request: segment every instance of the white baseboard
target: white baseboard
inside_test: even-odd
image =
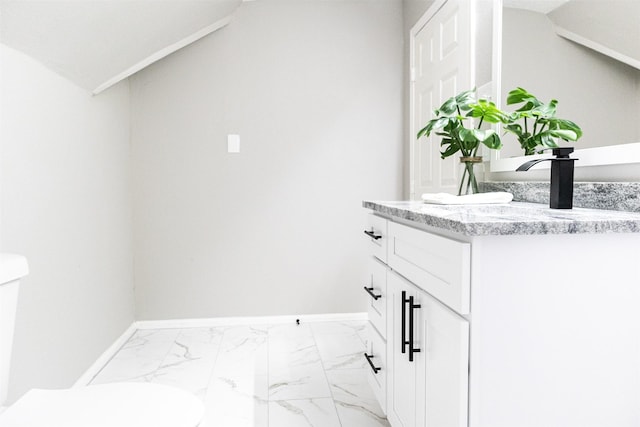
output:
[[[75,383],[72,387],[82,387],[88,385],[92,380],[121,348],[133,335],[138,329],[135,321],[125,331],[85,372]]]
[[[343,321],[366,321],[368,317],[367,313],[337,313],[334,314],[294,315],[272,316],[246,317],[235,317],[192,319],[156,320],[138,321],[136,324],[138,329],[165,329],[191,327],[209,327],[239,325],[259,325],[278,324],[295,323],[296,319],[302,322]]]

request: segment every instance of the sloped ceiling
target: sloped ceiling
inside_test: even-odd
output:
[[[557,33],[561,36],[607,55],[636,68],[640,70],[640,0],[574,0],[565,4],[548,14],[549,19],[554,23]]]
[[[243,0],[41,0],[0,0],[0,42],[32,57],[49,68],[91,92],[98,93],[152,63],[190,43],[226,25]]]
[[[502,4],[506,7],[525,9],[545,14],[551,20],[558,35],[634,67],[640,70],[640,0],[504,0]]]

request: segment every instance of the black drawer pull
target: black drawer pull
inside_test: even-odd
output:
[[[382,237],[382,235],[376,235],[374,231],[369,231],[365,230],[364,233],[375,240],[381,239]]]
[[[371,287],[364,286],[365,291],[375,300],[377,300],[383,296],[381,295],[376,295],[372,292],[374,289],[375,288]]]
[[[406,291],[402,291],[401,296],[402,301],[401,318],[401,337],[402,347],[401,349],[402,353],[406,353],[406,346],[409,345],[409,353],[408,357],[410,362],[414,362],[414,358],[413,354],[421,352],[421,350],[414,347],[414,309],[421,308],[421,304],[414,304],[414,297],[412,296],[406,297]],[[407,304],[409,311],[409,319],[407,323],[406,315],[406,308]],[[408,341],[406,338],[406,322],[408,325]]]
[[[406,336],[406,303],[410,301],[406,297],[406,291],[403,290],[401,294],[402,303],[401,310],[401,342],[402,346],[401,349],[401,353],[406,353],[406,346],[408,343],[405,338]]]
[[[366,359],[374,373],[375,374],[376,374],[382,369],[379,367],[375,367],[371,359],[375,356],[372,355],[368,355],[365,351],[364,355]]]
[[[414,297],[410,296],[408,301],[409,309],[409,343],[408,341],[409,349],[409,361],[412,362],[414,361],[413,353],[418,353],[422,350],[414,347],[414,336],[413,338],[414,332],[414,309],[421,308],[421,304],[414,304]]]

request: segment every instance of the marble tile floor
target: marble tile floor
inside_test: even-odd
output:
[[[91,382],[97,384],[121,381],[147,382],[171,385],[190,391],[202,399],[205,405],[205,415],[200,427],[376,427],[389,425],[367,382],[365,371],[369,368],[363,356],[365,350],[364,333],[366,321],[326,322],[291,324],[144,330],[138,330]]]

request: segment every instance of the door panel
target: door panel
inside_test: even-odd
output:
[[[387,354],[388,377],[387,382],[388,392],[387,415],[392,427],[417,427],[416,421],[417,365],[417,361],[409,362],[408,353],[401,353],[402,341],[402,291],[406,292],[407,297],[416,295],[415,288],[407,282],[400,278],[392,271],[388,276],[387,283],[389,306],[388,316],[392,319],[388,333],[390,337],[388,341],[389,348]]]
[[[387,415],[392,427],[467,427],[468,402],[469,346],[469,324],[465,319],[448,308],[427,293],[418,289],[411,283],[394,272],[390,272],[387,279],[390,323],[387,356],[388,375],[387,384],[388,390]],[[403,290],[406,297],[414,296],[414,303],[421,306],[414,310],[414,347],[420,349],[420,353],[415,353],[413,362],[409,362],[408,351],[402,354],[402,294]],[[407,305],[404,321],[408,340],[408,309]]]
[[[412,198],[418,198],[422,193],[433,192],[447,192],[457,194],[461,168],[457,156],[452,156],[444,160],[440,159],[440,137],[433,135],[429,138],[416,139],[415,135],[433,116],[433,110],[437,108],[447,99],[462,91],[473,87],[471,54],[470,13],[470,0],[448,0],[442,7],[415,35],[413,41],[413,61],[412,66],[415,71],[415,79],[412,83],[412,127],[411,131],[412,157]]]
[[[428,295],[423,295],[421,302],[423,308],[420,328],[424,358],[418,372],[419,381],[417,398],[418,406],[418,424],[427,427],[467,427],[468,400],[469,350],[469,325],[467,321]]]

